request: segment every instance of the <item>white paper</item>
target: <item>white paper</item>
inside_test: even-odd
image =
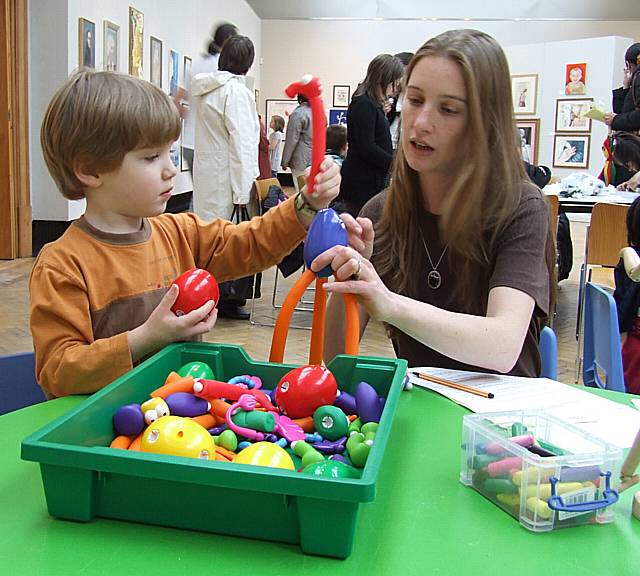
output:
[[[612,444],[621,448],[630,448],[640,427],[640,412],[628,406],[620,404],[573,386],[545,378],[529,378],[422,367],[409,369],[409,378],[414,385],[433,390],[476,413],[504,411],[543,409],[548,413]],[[495,398],[486,398],[421,379],[415,373],[425,373],[493,393]]]

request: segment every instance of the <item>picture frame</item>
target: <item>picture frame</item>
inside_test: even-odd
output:
[[[183,83],[187,83],[187,79],[191,77],[192,63],[192,58],[188,56],[185,55],[183,58]]]
[[[583,115],[590,109],[593,103],[593,98],[583,98],[579,99],[573,98],[561,98],[556,100],[555,128],[555,132],[579,132],[590,133],[591,129],[591,119]]]
[[[179,68],[180,56],[178,52],[173,50],[169,50],[168,68],[169,90],[169,95],[174,96],[177,92],[179,84]]]
[[[348,107],[350,100],[350,85],[333,85],[333,108],[342,107]]]
[[[143,46],[144,24],[144,16],[142,12],[130,6],[129,9],[129,74],[135,77],[143,78]]]
[[[513,106],[515,115],[535,115],[536,111],[537,102],[538,74],[520,74],[511,76],[511,82]]]
[[[106,71],[111,71],[115,72],[119,71],[120,37],[120,26],[108,20],[103,20],[103,69]]]
[[[516,127],[521,139],[521,147],[522,159],[527,162],[534,165],[538,165],[539,135],[540,119],[536,119],[516,120]]]
[[[587,92],[587,63],[583,62],[584,63],[575,63],[567,64],[565,68],[565,95],[585,95]]]
[[[150,53],[149,57],[150,63],[150,82],[162,88],[163,53],[162,46],[162,41],[154,36],[150,36]]]
[[[344,109],[329,109],[329,120],[328,124],[331,125],[339,124],[347,125],[347,120],[348,110]]]
[[[96,43],[95,30],[95,23],[87,19],[80,17],[78,20],[78,67],[84,67],[95,68],[95,47]]]
[[[587,169],[589,165],[590,135],[580,134],[554,134],[553,161],[553,167],[580,169]],[[573,149],[573,153],[569,152]]]
[[[191,167],[190,167],[188,162],[185,158],[183,153],[182,142],[182,138],[184,131],[184,119],[181,119],[181,132],[179,141],[180,155],[180,172],[186,172],[190,171]]]
[[[285,123],[283,131],[284,135],[283,142],[286,137],[286,131],[289,117],[295,109],[299,105],[297,99],[267,99],[265,103],[265,125],[268,126],[273,115],[278,115],[283,118]]]

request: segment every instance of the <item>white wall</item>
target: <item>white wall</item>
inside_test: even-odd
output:
[[[82,17],[95,23],[96,31],[95,54],[97,70],[103,69],[103,20],[107,19],[120,26],[119,70],[128,72],[128,10],[130,5],[144,13],[143,63],[145,78],[149,80],[149,66],[150,34],[163,41],[163,88],[168,91],[168,57],[170,48],[180,54],[180,75],[182,71],[183,56],[187,55],[194,59],[205,49],[214,25],[222,20],[234,23],[243,34],[251,38],[256,48],[256,62],[248,74],[255,78],[255,87],[260,89],[261,22],[244,0],[188,0],[97,0],[90,2],[79,0],[31,0],[29,4],[30,98],[31,194],[34,220],[72,220],[84,212],[84,201],[67,201],[59,192],[47,171],[40,148],[39,132],[45,109],[52,95],[78,65],[78,18]],[[192,189],[189,172],[178,173],[175,185],[175,194]]]

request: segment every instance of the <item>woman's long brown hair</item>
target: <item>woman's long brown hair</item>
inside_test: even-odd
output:
[[[459,170],[447,198],[441,221],[441,235],[447,245],[450,263],[460,274],[457,297],[466,313],[485,314],[488,293],[478,293],[477,284],[486,286],[500,233],[512,218],[519,203],[523,187],[527,183],[533,187],[525,172],[520,152],[520,144],[514,124],[510,76],[507,60],[500,46],[490,35],[474,30],[452,30],[444,33],[426,42],[414,56],[407,68],[405,79],[409,79],[416,64],[423,58],[429,56],[450,58],[460,66],[466,88],[469,122],[463,139],[459,145]],[[380,275],[392,290],[413,297],[417,297],[421,275],[414,273],[420,268],[423,256],[419,215],[424,209],[417,172],[409,167],[400,145],[394,162],[390,187],[376,236],[376,262]],[[547,263],[552,281],[555,268],[555,250],[553,240],[547,239]]]

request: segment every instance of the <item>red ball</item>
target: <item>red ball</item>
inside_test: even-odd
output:
[[[205,270],[194,268],[180,275],[173,283],[177,285],[179,289],[179,294],[176,301],[171,309],[177,316],[184,315],[202,306],[211,299],[217,304],[219,297],[219,290],[217,281],[210,273]]]
[[[281,379],[276,389],[275,396],[277,404],[281,411],[291,418],[300,418],[312,415],[319,406],[334,404],[337,393],[337,384],[334,376],[327,368],[317,365],[306,365],[290,371]]]

